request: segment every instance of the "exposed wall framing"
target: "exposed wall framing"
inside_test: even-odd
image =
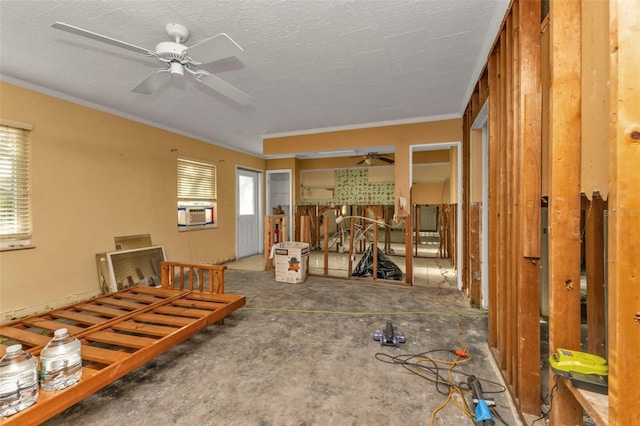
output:
[[[540,413],[540,370],[539,291],[541,154],[540,1],[514,1],[504,20],[503,25],[466,111],[465,135],[470,135],[470,126],[488,97],[489,107],[488,121],[489,135],[488,157],[489,167],[489,227],[488,231],[489,253],[488,265],[489,271],[489,344],[512,394],[523,412]],[[478,218],[478,208],[475,204],[464,210],[469,256],[464,262],[470,272],[465,275],[473,303],[479,296],[475,290],[474,271],[478,268],[476,258],[480,256],[480,244],[476,243],[476,237],[481,231]],[[465,163],[465,176],[470,176],[472,172]]]
[[[489,245],[489,344],[511,392],[523,413],[540,413],[539,357],[541,350],[539,329],[540,295],[540,200],[548,197],[549,225],[549,265],[544,272],[549,280],[549,352],[561,347],[605,355],[609,364],[609,394],[603,396],[575,389],[566,380],[558,379],[549,418],[552,425],[582,425],[584,409],[598,425],[639,424],[640,374],[635,358],[640,349],[640,263],[636,260],[640,249],[640,174],[636,171],[640,160],[640,69],[637,24],[640,20],[640,0],[610,0],[606,9],[588,0],[552,1],[541,26],[541,1],[517,0],[512,3],[464,115],[465,136],[486,99],[488,103]],[[467,257],[465,262],[467,286],[473,289],[474,260],[477,252],[475,205],[464,208]],[[587,273],[587,346],[580,346],[581,311],[580,280],[582,259]],[[609,114],[608,163],[600,167],[602,145],[602,114]],[[609,36],[608,53],[600,48],[603,33]],[[471,175],[473,164],[464,163],[465,184]],[[608,184],[604,188],[602,176],[608,176]],[[580,160],[588,159],[587,169]],[[581,189],[588,191],[581,200]],[[580,61],[584,51],[588,58]]]

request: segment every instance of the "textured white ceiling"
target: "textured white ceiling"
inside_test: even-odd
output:
[[[248,153],[262,155],[262,138],[266,135],[305,133],[316,130],[363,126],[384,123],[423,121],[440,117],[461,116],[508,4],[506,0],[188,0],[0,0],[0,79]],[[50,28],[57,20],[152,50],[159,41],[169,41],[163,29],[169,21],[185,25],[192,33],[187,45],[224,31],[244,49],[243,55],[201,67],[252,95],[256,101],[244,108],[187,79],[173,85],[166,85],[152,95],[133,94],[130,90],[159,64],[156,59]]]

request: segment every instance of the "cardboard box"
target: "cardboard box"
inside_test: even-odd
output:
[[[305,281],[307,276],[307,269],[309,253],[309,244],[300,242],[284,242],[276,245],[274,254],[275,260],[275,280],[280,282],[295,283],[301,283]]]

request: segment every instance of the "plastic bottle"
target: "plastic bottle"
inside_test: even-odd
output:
[[[23,351],[21,344],[16,344],[11,346],[7,347],[5,355],[0,359],[0,417],[9,416],[25,409],[35,403],[39,396],[37,359],[27,352]]]
[[[40,357],[41,370],[40,371],[40,379],[43,390],[50,391],[63,389],[76,383],[80,380],[82,373],[81,342],[73,336],[69,334],[66,328],[63,328],[55,330],[53,339],[45,346],[41,352]]]

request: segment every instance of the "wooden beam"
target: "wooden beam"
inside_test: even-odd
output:
[[[470,259],[469,268],[469,293],[471,305],[478,307],[482,305],[481,277],[480,265],[481,261],[480,232],[481,213],[482,203],[473,203],[470,208],[469,227],[470,231],[469,244]]]
[[[408,253],[405,257],[405,283],[413,286],[413,258],[411,249],[412,245],[412,241],[411,236],[413,232],[413,228],[412,224],[413,222],[409,216],[400,219],[404,221],[405,227],[405,253]]]
[[[499,328],[498,344],[499,354],[499,367],[504,370],[506,366],[507,320],[506,316],[508,301],[506,295],[507,281],[506,270],[507,260],[506,255],[507,233],[506,223],[507,219],[507,193],[505,184],[508,179],[505,166],[506,162],[506,145],[505,136],[507,132],[506,117],[506,44],[507,36],[506,31],[503,27],[500,37],[499,74],[499,108],[500,114],[499,121],[500,125],[499,134],[499,188],[498,195],[499,223],[500,231],[498,236],[499,240],[499,249],[498,300],[498,304],[497,308],[501,314],[498,324]]]
[[[576,0],[550,1],[550,58],[551,78],[549,102],[550,109],[549,210],[549,288],[550,298],[549,331],[549,351],[553,352],[559,348],[580,350],[580,199],[581,139],[580,105],[581,101],[581,0]],[[553,399],[553,409],[550,414],[551,425],[582,425],[582,408],[566,386],[559,384]],[[553,374],[550,370],[550,383],[554,383]]]
[[[597,193],[588,204],[585,222],[584,242],[585,246],[587,289],[587,314],[588,352],[606,358],[606,349],[605,345],[606,329],[605,314],[606,310],[605,291],[605,235],[604,220],[606,203]]]
[[[329,221],[328,217],[324,215],[320,215],[319,217],[323,218],[323,231],[324,236],[323,253],[324,253],[323,260],[324,265],[323,268],[323,272],[324,276],[328,276],[329,252]]]
[[[415,229],[414,234],[415,232],[415,241],[414,256],[417,257],[418,255],[418,251],[420,243],[420,234],[419,236],[421,226],[420,225],[420,205],[416,204],[414,207]]]
[[[517,190],[519,208],[518,255],[519,268],[517,301],[518,311],[517,317],[518,331],[518,393],[520,411],[537,415],[540,411],[541,382],[539,362],[540,344],[540,293],[539,289],[540,269],[540,212],[541,182],[541,114],[540,41],[541,0],[537,0],[519,1],[519,118],[518,135],[519,157],[515,159],[519,164],[518,186]]]
[[[349,249],[348,272],[348,276],[350,280],[352,278],[353,266],[354,255],[356,251],[354,247],[354,242],[355,222],[355,218],[350,218],[349,239]]]
[[[513,385],[517,378],[514,374],[516,369],[517,353],[517,321],[515,321],[517,313],[516,300],[517,283],[516,276],[516,266],[514,248],[514,240],[516,231],[514,209],[514,148],[515,144],[514,115],[516,96],[514,96],[514,63],[517,59],[517,53],[513,51],[515,47],[514,38],[514,14],[510,13],[506,18],[505,57],[505,94],[506,112],[503,119],[506,125],[504,137],[505,145],[505,166],[506,180],[502,183],[506,186],[505,203],[505,232],[506,242],[505,265],[506,327],[505,353],[506,359],[506,379],[508,383]]]
[[[499,140],[499,110],[498,64],[499,46],[491,54],[488,65],[489,115],[488,122],[489,132],[488,149],[488,200],[489,206],[488,235],[489,249],[488,256],[489,268],[488,272],[489,280],[488,340],[489,348],[496,348],[498,343],[498,330],[497,326],[499,313],[498,306],[498,258],[499,254],[498,236],[500,231],[499,226],[498,201],[497,195],[500,187],[499,177],[499,152],[498,148]]]
[[[459,204],[462,201],[462,217],[463,221],[462,236],[462,257],[461,261],[462,279],[462,287],[468,297],[470,296],[469,292],[470,282],[470,256],[471,252],[470,241],[470,234],[471,230],[469,216],[470,218],[470,194],[471,190],[470,179],[470,146],[471,142],[470,133],[470,124],[472,111],[473,107],[468,107],[463,118],[462,165],[458,165],[458,167],[462,166],[462,195],[462,200],[457,200]],[[473,96],[472,99],[476,99],[477,103],[477,96]]]
[[[610,131],[610,189],[608,217],[608,275],[609,307],[609,423],[617,425],[638,424],[640,417],[638,406],[640,399],[640,370],[637,366],[637,357],[640,352],[640,263],[637,258],[640,251],[640,195],[640,174],[637,169],[640,162],[640,84],[640,44],[638,40],[638,23],[640,19],[640,0],[610,0],[610,83],[611,126]]]

